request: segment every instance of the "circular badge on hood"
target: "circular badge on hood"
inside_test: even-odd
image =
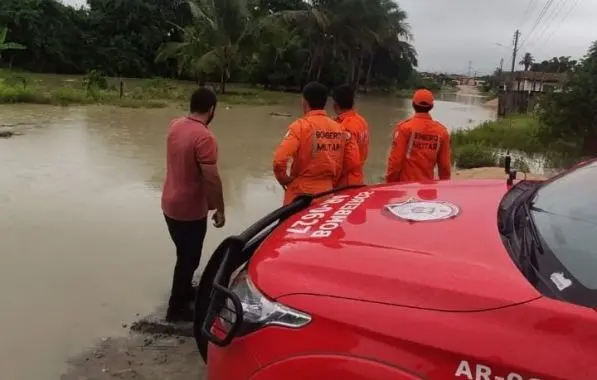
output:
[[[417,222],[444,220],[457,216],[460,211],[459,207],[452,203],[444,201],[422,200],[412,198],[404,202],[397,203],[386,205],[386,209],[393,215],[403,220]]]

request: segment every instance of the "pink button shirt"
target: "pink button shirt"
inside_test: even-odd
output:
[[[166,175],[164,183],[161,203],[164,214],[173,219],[183,221],[191,221],[205,218],[208,214],[208,194],[204,179],[201,175],[200,164],[217,164],[217,145],[214,134],[201,122],[185,116],[172,121],[169,127],[167,137],[167,160]]]

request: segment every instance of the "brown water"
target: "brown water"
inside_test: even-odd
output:
[[[158,110],[135,110],[115,108],[61,108],[25,105],[0,106],[0,124],[25,123],[16,128],[24,134],[0,142],[0,379],[55,380],[65,369],[65,360],[104,336],[124,333],[121,325],[151,311],[167,298],[174,255],[160,210],[159,199],[164,166],[164,137],[169,119],[183,113],[178,109]],[[220,108],[212,127],[219,140],[228,222],[223,230],[210,229],[206,245],[206,256],[225,235],[237,232],[262,215],[280,205],[283,193],[271,176],[272,151],[283,135],[291,119],[271,116],[271,112],[299,113],[299,98],[285,106]],[[369,98],[360,102],[360,110],[369,119],[371,131],[371,156],[367,168],[369,180],[382,176],[393,122],[409,114],[408,101]],[[479,107],[483,99],[467,96],[446,95],[437,105],[433,114],[450,128],[465,127],[494,117],[493,111]]]

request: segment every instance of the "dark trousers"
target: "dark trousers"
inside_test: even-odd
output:
[[[203,245],[207,229],[207,218],[194,221],[178,221],[164,215],[166,220],[170,236],[176,247],[176,252],[177,258],[173,278],[169,307],[172,310],[187,308],[188,303],[194,300],[195,294],[192,285],[193,276],[199,265],[202,253]]]

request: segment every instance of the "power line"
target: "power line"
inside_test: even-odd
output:
[[[522,15],[519,27],[520,30],[524,24],[527,17],[531,14],[535,4],[536,4],[536,0],[529,0],[529,3],[528,3],[526,8]]]
[[[521,44],[521,49],[528,41],[537,27],[541,22],[545,16],[545,15],[551,6],[553,4],[554,0],[548,0],[541,11],[534,25],[531,30],[526,36],[526,37]]]
[[[531,29],[526,35],[526,37],[521,44],[521,47],[529,40],[547,13],[547,12],[552,5],[554,1],[555,0],[547,0],[540,12],[534,24]]]
[[[545,26],[542,30],[540,34],[535,39],[535,41],[540,41],[541,39],[550,28],[550,26],[557,17],[558,14],[565,8],[566,4],[566,3],[571,0],[563,0],[558,3],[555,8],[553,8],[550,16],[552,16],[546,19]]]
[[[555,28],[552,31],[547,37],[544,41],[536,45],[536,47],[542,46],[549,42],[554,35],[561,29],[565,22],[575,9],[582,1],[583,0],[574,0],[574,2],[570,7],[567,12],[562,19],[559,25]]]

